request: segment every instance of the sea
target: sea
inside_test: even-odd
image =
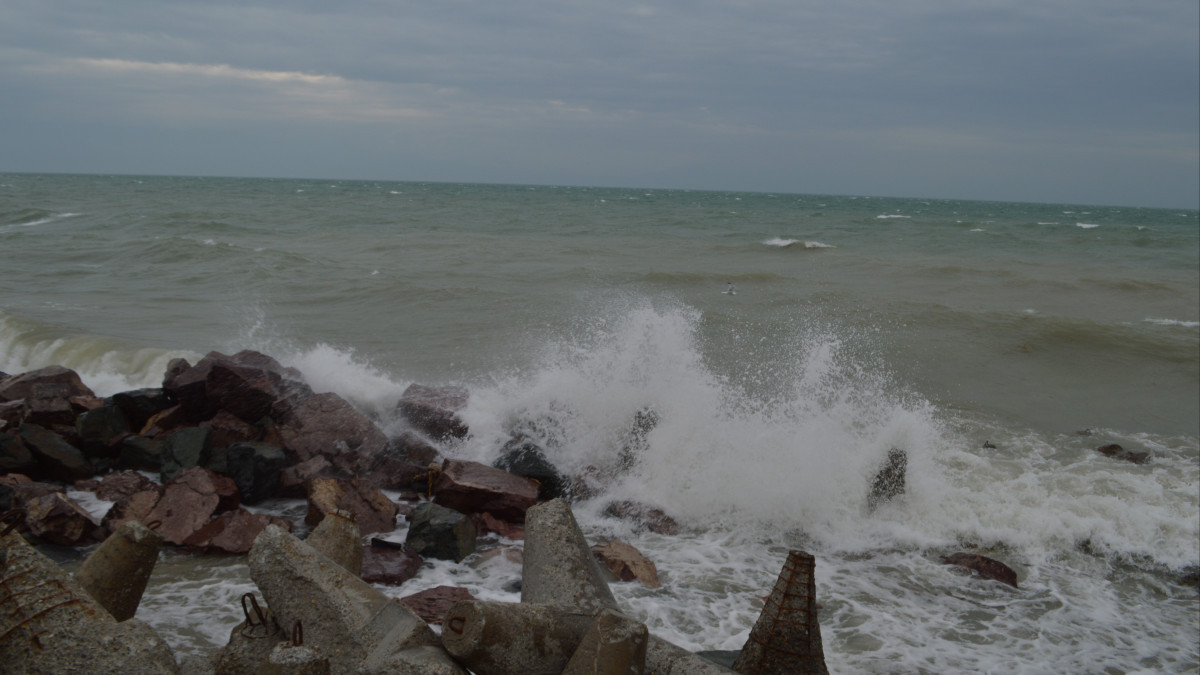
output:
[[[1200,219],[1197,210],[772,193],[370,181],[0,173],[0,371],[13,374],[54,364],[74,368],[98,395],[160,385],[169,360],[252,348],[300,370],[314,390],[339,393],[394,436],[406,429],[394,406],[410,384],[466,386],[469,438],[440,447],[445,456],[491,463],[516,430],[533,436],[563,473],[602,476],[603,493],[573,504],[589,542],[617,538],[634,545],[657,565],[661,588],[614,582],[617,601],[658,635],[690,650],[738,650],[747,637],[790,549],[813,553],[825,661],[837,673],[1196,673],[1200,667]],[[223,646],[242,615],[239,596],[254,589],[243,557],[164,552],[138,613],[186,657]],[[483,599],[517,601],[521,566],[505,556],[475,556],[460,564],[432,561],[409,583],[380,589],[396,597],[444,584],[464,586]],[[685,527],[681,535],[658,535],[604,514],[616,498],[659,507]],[[893,448],[907,454],[905,493],[875,507],[867,505],[871,482]],[[1017,570],[1016,588],[941,562],[961,550],[992,557]],[[303,534],[304,503],[280,500],[255,508],[293,519]],[[1112,443],[1149,458],[1140,465],[1096,450]],[[648,411],[658,422],[644,435],[631,431]],[[485,545],[521,548],[521,541],[493,540]]]

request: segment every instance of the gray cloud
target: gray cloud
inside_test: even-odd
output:
[[[360,177],[390,179],[571,183],[1195,206],[1200,205],[1200,7],[1171,0],[1067,0],[1037,4],[995,0],[819,3],[813,2],[445,2],[267,3],[9,0],[0,10],[0,114],[9,127],[0,143],[0,170]]]

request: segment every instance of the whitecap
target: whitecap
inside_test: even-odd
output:
[[[1084,223],[1076,223],[1076,226],[1085,229],[1091,229],[1098,228],[1100,224]]]
[[[837,248],[834,246],[817,241],[809,241],[776,237],[761,242],[767,246],[784,248],[799,244],[804,248],[808,249],[827,248]]]
[[[876,219],[909,219],[912,217],[907,215],[893,214],[882,214],[876,216]]]
[[[1178,326],[1190,328],[1196,328],[1200,327],[1200,321],[1187,321],[1171,319],[1147,318],[1143,322],[1159,325],[1163,325]]]

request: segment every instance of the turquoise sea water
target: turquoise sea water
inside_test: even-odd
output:
[[[740,648],[789,546],[816,553],[827,658],[837,671],[1179,672],[1199,667],[1197,590],[1178,579],[1200,563],[1200,218],[1197,211],[834,196],[623,189],[293,180],[0,174],[0,371],[14,373],[54,363],[73,367],[100,394],[159,383],[169,358],[256,348],[300,369],[318,391],[337,391],[395,432],[394,401],[410,382],[466,384],[472,393],[466,416],[474,435],[445,453],[490,462],[514,425],[537,419],[554,460],[565,470],[615,467],[617,447],[637,410],[653,408],[661,417],[633,471],[615,478],[607,493],[655,503],[696,529],[682,540],[635,533],[603,516],[601,500],[576,507],[591,536],[625,536],[657,562],[667,582],[661,591],[618,590],[654,631],[693,649]],[[891,446],[910,453],[907,497],[872,514],[864,506],[870,477]],[[999,557],[1019,570],[1021,590],[965,578],[938,564],[938,556],[964,548]],[[226,638],[235,600],[219,601],[224,616],[198,628],[158,617],[184,651]],[[455,580],[496,595],[515,570],[433,567],[416,584]],[[1101,456],[1093,448],[1111,441],[1153,456],[1140,467]],[[238,585],[212,582],[193,596],[235,594]],[[162,584],[194,583],[183,571]]]

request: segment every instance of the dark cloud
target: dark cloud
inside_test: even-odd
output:
[[[0,170],[329,176],[426,180],[575,183],[1199,206],[1200,202],[1200,6],[1174,1],[1066,0],[1054,3],[943,0],[818,2],[482,2],[228,3],[130,0],[37,2],[10,0],[0,7],[0,116],[9,126],[0,143]]]

